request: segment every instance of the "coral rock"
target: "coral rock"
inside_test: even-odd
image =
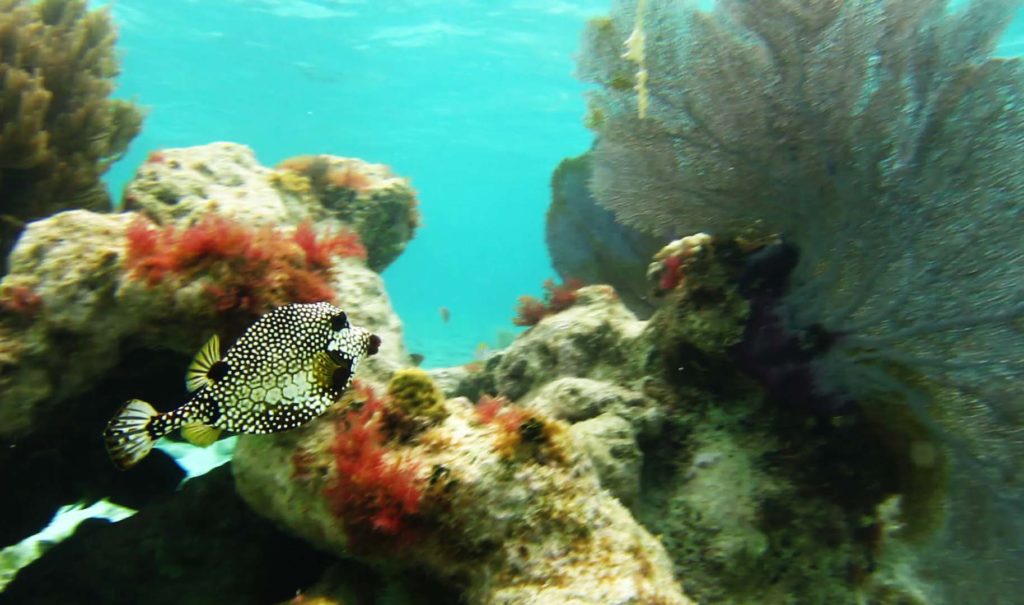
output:
[[[160,224],[172,224],[183,220],[194,221],[204,215],[214,213],[232,220],[243,220],[250,226],[293,224],[313,218],[317,209],[316,201],[306,196],[283,196],[270,180],[273,171],[259,163],[251,149],[241,144],[222,142],[195,147],[168,149],[152,152],[147,161],[138,168],[135,176],[125,189],[124,206],[126,210],[140,210]]]
[[[62,401],[87,389],[118,364],[127,340],[135,347],[176,351],[187,360],[216,327],[207,292],[198,281],[170,291],[152,288],[142,281],[131,278],[124,264],[129,229],[138,216],[132,213],[106,215],[83,211],[69,211],[30,224],[11,257],[11,271],[0,283],[0,289],[13,285],[30,288],[42,301],[39,313],[30,321],[0,321],[0,333],[7,332],[0,350],[0,437],[12,439],[31,431],[36,421],[44,421],[58,410]],[[371,329],[382,338],[381,351],[368,362],[370,375],[385,376],[409,363],[401,338],[401,324],[390,305],[381,278],[358,259],[340,259],[333,268],[330,285],[355,324]],[[112,410],[118,402],[96,401]]]
[[[564,311],[544,318],[509,347],[488,360],[487,372],[492,378],[496,391],[514,400],[520,399],[532,389],[559,376],[587,377],[601,379],[622,375],[629,370],[625,367],[636,362],[636,339],[640,336],[644,323],[627,310],[610,286],[589,286],[577,290],[575,304]]]
[[[261,165],[250,148],[236,143],[214,143],[202,146],[154,151],[125,189],[124,206],[126,210],[140,210],[160,224],[195,223],[204,215],[213,213],[254,226],[282,226],[311,221],[323,228],[336,230],[341,226],[355,231],[368,250],[368,266],[379,272],[389,265],[404,249],[418,222],[415,193],[404,178],[393,175],[386,166],[356,159],[331,156],[306,156],[352,175],[348,179],[321,183],[299,171],[307,164],[285,161],[284,168],[272,169]]]
[[[638,504],[640,493],[640,476],[642,457],[632,425],[626,420],[614,414],[607,413],[573,424],[569,431],[586,453],[594,466],[599,477],[601,485],[628,507],[632,508]]]
[[[532,603],[536,604],[621,605],[640,603],[690,604],[671,575],[671,564],[659,542],[635,522],[625,506],[602,489],[595,470],[568,438],[563,443],[565,462],[509,461],[495,447],[501,432],[500,426],[480,423],[467,399],[448,400],[448,415],[442,422],[408,443],[390,445],[392,459],[415,463],[424,490],[414,530],[399,541],[381,532],[371,545],[375,557],[421,567],[462,588],[466,602],[473,604]],[[294,433],[260,438],[247,436],[240,439],[233,463],[238,490],[257,511],[315,544],[340,554],[352,554],[354,538],[345,531],[346,520],[337,518],[325,499],[323,487],[331,482],[318,473],[296,476],[293,461],[299,451],[314,459],[329,446],[333,433],[330,419],[324,417]]]

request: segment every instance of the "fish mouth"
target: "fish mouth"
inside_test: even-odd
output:
[[[378,353],[381,342],[381,338],[375,334],[370,334],[368,339],[367,348],[367,355],[372,356]]]

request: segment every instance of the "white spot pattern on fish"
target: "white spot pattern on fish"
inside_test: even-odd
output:
[[[127,403],[109,423],[104,435],[111,458],[119,468],[130,468],[149,452],[155,440],[174,429],[185,427],[184,436],[211,442],[221,430],[243,433],[262,434],[292,429],[317,417],[338,400],[348,386],[362,358],[376,353],[381,339],[362,328],[351,326],[343,310],[328,303],[286,305],[270,312],[250,326],[223,357],[219,359],[219,343],[216,337],[201,350],[188,373],[188,385],[196,390],[189,401],[173,411],[160,414],[145,402],[134,400]]]

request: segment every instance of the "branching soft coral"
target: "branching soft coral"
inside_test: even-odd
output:
[[[180,230],[171,225],[161,228],[140,216],[128,227],[125,266],[133,278],[143,280],[151,287],[164,283],[176,285],[203,278],[213,307],[220,312],[239,311],[256,315],[278,306],[292,302],[311,302],[334,299],[335,294],[328,282],[331,259],[340,256],[365,258],[365,252],[356,235],[345,232],[318,238],[309,224],[302,224],[289,236],[275,229],[252,230],[240,224],[216,215],[208,215],[194,225]]]
[[[108,209],[109,200],[100,178],[112,161],[118,158],[140,129],[142,114],[133,103],[109,98],[118,69],[114,51],[115,33],[108,10],[88,11],[86,0],[0,0],[0,181],[0,212],[7,220],[0,221],[0,257],[4,257],[20,231],[22,223],[69,208]]]
[[[393,457],[388,450],[385,423],[388,414],[387,403],[371,393],[360,409],[348,411],[336,425],[336,435],[331,447],[336,474],[332,483],[323,491],[334,512],[343,523],[350,541],[350,547],[357,550],[384,543],[400,545],[416,538],[416,517],[419,512],[423,493],[419,476],[419,464]]]
[[[548,279],[543,283],[546,292],[544,301],[526,295],[519,297],[517,313],[512,322],[518,326],[531,326],[535,325],[546,316],[555,314],[569,308],[575,303],[577,290],[584,285],[579,280],[567,279],[563,284],[556,284],[552,279]]]

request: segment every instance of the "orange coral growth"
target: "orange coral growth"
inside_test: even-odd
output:
[[[482,424],[488,424],[492,423],[509,403],[509,400],[503,396],[492,396],[484,394],[480,398],[475,407],[476,419]]]
[[[334,480],[324,489],[324,494],[334,513],[344,524],[351,548],[358,550],[385,543],[399,546],[417,538],[417,518],[423,493],[419,464],[392,457],[387,447],[386,422],[389,413],[386,402],[371,392],[360,409],[349,411],[336,423],[334,440],[331,446],[336,474]]]
[[[213,307],[220,312],[233,311],[261,314],[272,308],[293,302],[313,302],[334,299],[335,294],[328,282],[330,261],[335,256],[353,256],[365,258],[365,251],[355,234],[341,233],[318,239],[309,224],[301,226],[289,237],[272,228],[253,230],[221,216],[207,215],[197,223],[181,230],[171,226],[159,228],[140,215],[126,230],[127,248],[124,264],[132,278],[144,280],[150,288],[170,281],[176,286],[202,278]]]
[[[349,189],[359,192],[366,190],[373,182],[372,177],[359,170],[353,163],[349,162],[340,167],[331,167],[326,174],[328,185],[334,188]]]
[[[543,318],[557,313],[569,308],[576,302],[577,292],[583,285],[581,281],[569,278],[562,284],[557,284],[551,279],[547,279],[543,285],[546,291],[544,301],[525,295],[520,297],[516,315],[513,319],[513,323],[518,326],[533,326],[540,322]]]
[[[280,170],[288,170],[296,172],[308,172],[314,164],[319,158],[315,155],[302,155],[284,159],[275,167]]]
[[[28,286],[20,285],[4,286],[0,291],[0,311],[26,319],[33,319],[41,311],[43,304],[43,298]]]
[[[350,160],[343,160],[339,163],[332,161],[331,156],[303,155],[284,159],[275,167],[280,170],[286,170],[299,173],[309,178],[315,190],[336,189],[348,189],[358,193],[367,190],[374,182],[374,177],[361,169],[360,163]]]
[[[564,427],[560,423],[554,422],[535,412],[510,403],[506,397],[483,395],[475,406],[476,419],[480,424],[493,426],[497,429],[494,444],[495,450],[504,458],[522,461],[531,460],[542,464],[550,462],[565,463],[568,457],[561,443]]]

